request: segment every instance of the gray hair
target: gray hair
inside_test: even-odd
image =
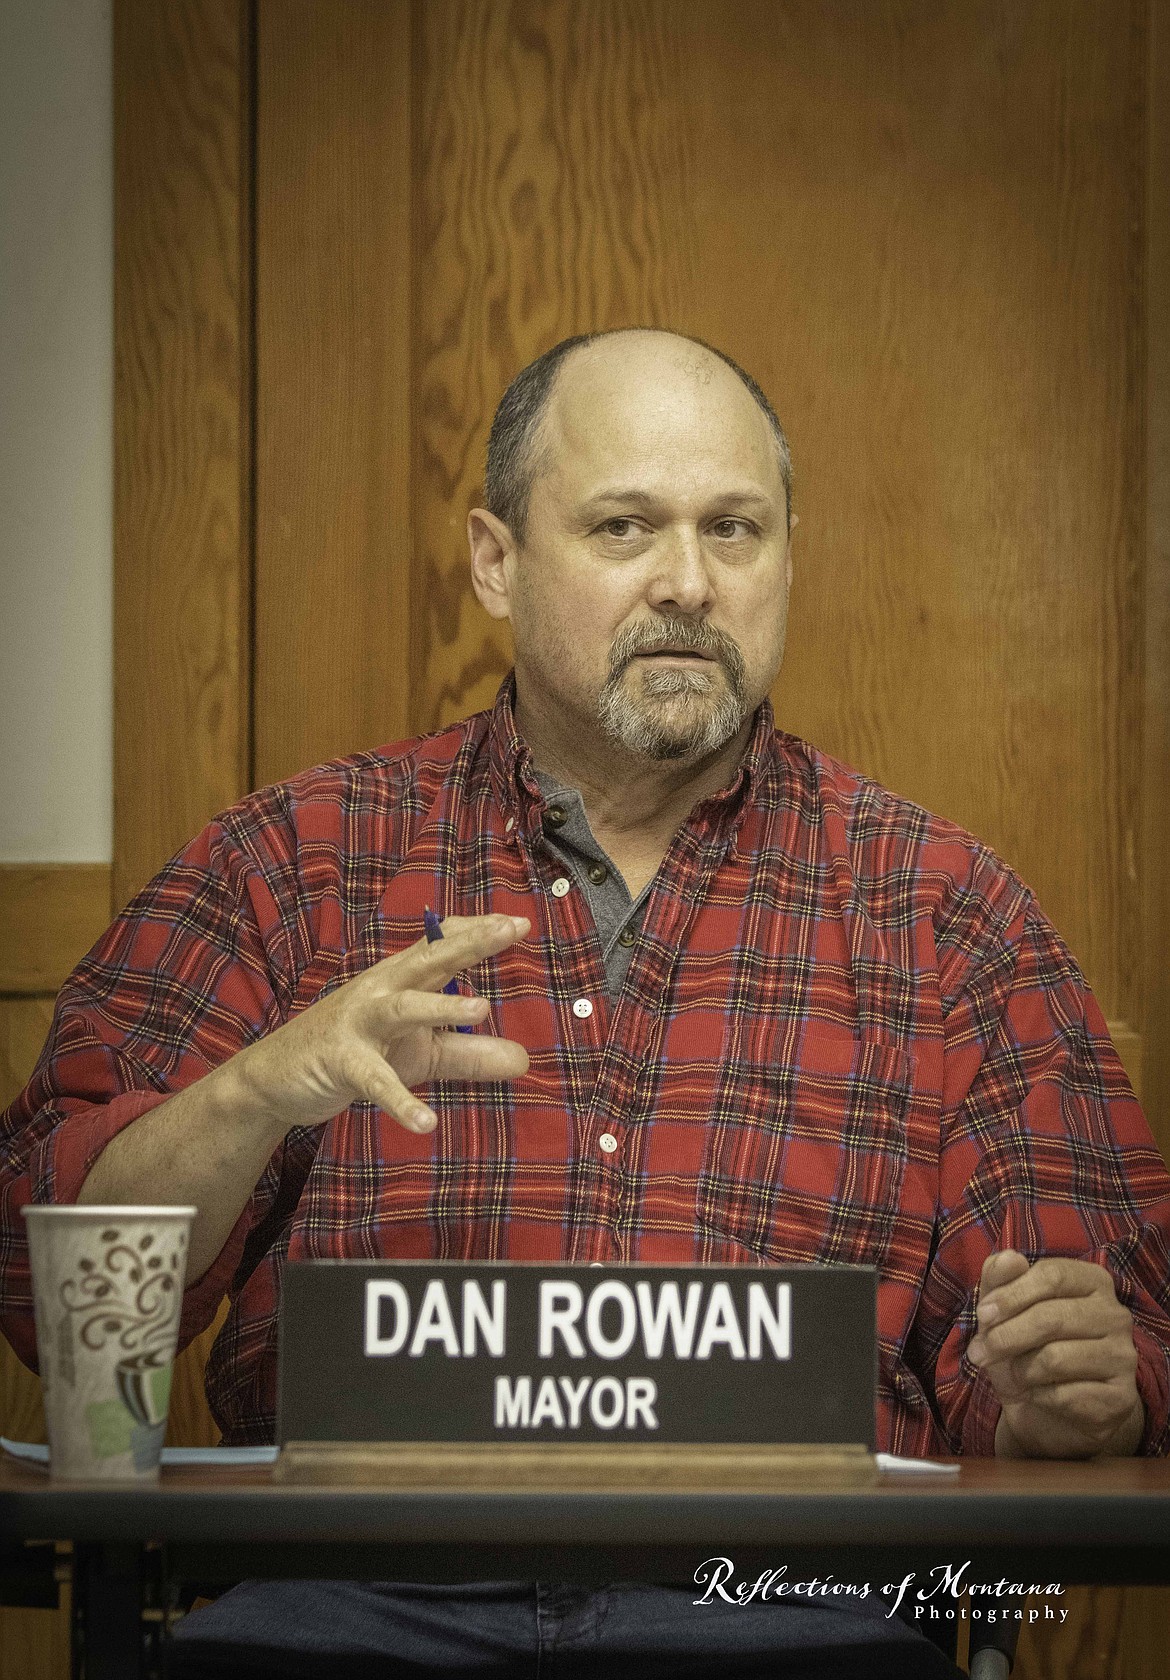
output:
[[[521,370],[509,384],[495,412],[489,437],[485,476],[485,506],[506,525],[519,545],[525,540],[531,490],[542,464],[536,450],[536,435],[563,359],[573,350],[625,329],[574,335],[559,342]],[[790,450],[782,425],[759,383],[729,356],[700,338],[671,333],[716,355],[739,377],[765,416],[773,434],[785,495],[789,527],[792,520],[792,467]]]

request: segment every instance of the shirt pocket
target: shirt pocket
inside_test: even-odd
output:
[[[881,1268],[894,1239],[907,1160],[906,1116],[912,1087],[913,1059],[895,1046],[819,1030],[805,1034],[795,1063],[729,1063],[721,1081],[719,1100],[708,1124],[703,1163],[697,1188],[696,1222],[707,1260],[740,1261],[753,1256],[772,1263],[865,1264]]]

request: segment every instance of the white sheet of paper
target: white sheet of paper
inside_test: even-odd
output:
[[[879,1470],[900,1473],[925,1473],[958,1474],[959,1464],[900,1457],[880,1452],[875,1455]]]

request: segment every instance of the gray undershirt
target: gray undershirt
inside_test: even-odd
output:
[[[608,992],[612,999],[620,992],[630,963],[645,904],[653,883],[648,883],[636,900],[632,899],[624,878],[598,843],[591,830],[579,790],[563,786],[546,773],[536,769],[535,777],[546,802],[542,827],[548,845],[576,889],[583,893],[593,917],[602,947]]]

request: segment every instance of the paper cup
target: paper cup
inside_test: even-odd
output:
[[[22,1208],[28,1231],[38,1352],[49,1441],[51,1475],[73,1479],[143,1481],[157,1479],[176,1348],[191,1224],[197,1210],[191,1207],[34,1205]]]

